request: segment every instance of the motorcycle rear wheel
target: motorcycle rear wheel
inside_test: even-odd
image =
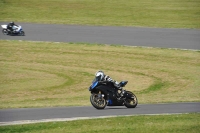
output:
[[[105,98],[103,97],[100,98],[98,95],[99,94],[93,93],[92,93],[90,97],[90,101],[94,108],[99,109],[104,109],[106,106],[107,105],[106,102]]]
[[[127,98],[125,101],[124,105],[128,108],[135,108],[137,106],[138,102],[136,95],[129,91],[126,92],[129,93],[131,96],[132,94],[133,99]]]
[[[8,31],[5,29],[3,29],[2,32],[4,35],[8,35]]]

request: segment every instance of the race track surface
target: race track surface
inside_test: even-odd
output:
[[[200,112],[200,102],[196,102],[191,103],[179,103],[157,104],[140,104],[135,108],[127,108],[124,106],[107,107],[103,110],[98,110],[92,107],[93,106],[73,107],[66,107],[44,108],[35,108],[29,109],[31,108],[10,109],[1,109],[0,112],[0,125],[5,125],[21,123],[25,123],[29,122],[29,123],[53,121],[57,120],[58,121],[64,121],[73,120],[73,118],[80,119],[88,119],[89,117],[96,118],[115,116],[128,115],[143,115],[147,114],[149,115],[162,114],[166,114],[187,113],[191,113]]]
[[[192,49],[200,49],[200,30],[194,29],[175,29],[153,28],[145,28],[125,27],[91,26],[69,25],[62,25],[38,24],[20,23],[16,23],[22,26],[22,27],[25,32],[26,36],[20,37],[22,36],[7,36],[0,33],[0,39],[7,40],[18,40],[41,41],[64,42],[84,42],[88,43],[109,44],[116,44],[134,46],[141,46],[154,47],[169,48]],[[8,24],[4,22],[0,22],[1,25]]]
[[[153,28],[145,28],[125,27],[89,26],[67,25],[36,24],[22,23],[16,23],[22,26],[25,32],[26,36],[11,36],[3,35],[1,31],[0,36],[0,40],[17,40],[40,41],[65,42],[83,42],[87,43],[110,44],[116,44],[134,46],[161,47],[159,48],[172,48],[200,50],[200,30],[194,29],[175,29]],[[86,118],[93,117],[97,118],[107,116],[131,115],[152,114],[160,114],[183,113],[187,113],[200,112],[200,102],[192,103],[181,103],[159,104],[139,104],[136,108],[132,109],[128,109],[122,106],[120,107],[107,107],[103,110],[97,110],[91,106],[87,107],[72,107],[42,108],[38,108],[4,109],[0,109],[0,125],[19,124],[27,123],[32,122],[53,121],[58,120],[58,121],[67,120]],[[8,24],[4,22],[0,22],[0,24]]]

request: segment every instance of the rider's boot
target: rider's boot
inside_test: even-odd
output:
[[[124,95],[125,91],[121,88],[119,89],[120,91],[118,94],[118,98],[116,99],[121,100]]]

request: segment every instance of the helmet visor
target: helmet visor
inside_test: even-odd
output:
[[[101,81],[101,75],[97,76],[96,77],[96,81]]]

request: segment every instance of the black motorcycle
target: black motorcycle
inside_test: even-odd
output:
[[[90,101],[94,108],[99,109],[103,109],[107,106],[125,106],[128,108],[134,108],[137,106],[138,102],[136,95],[129,91],[127,91],[122,88],[122,90],[118,90],[113,84],[112,82],[98,81],[99,80],[95,78],[92,83],[90,87],[89,88],[90,93],[91,91]],[[129,82],[127,81],[122,81],[118,84],[122,87],[126,87],[124,86]]]

